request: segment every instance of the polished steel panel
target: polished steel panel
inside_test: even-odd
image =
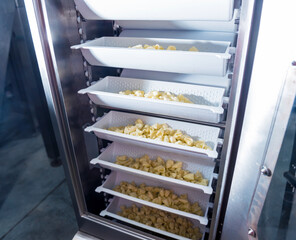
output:
[[[291,31],[295,22],[295,16],[294,12],[296,2],[291,0],[286,2],[270,1],[263,1],[262,13],[257,45],[245,114],[241,135],[234,174],[222,233],[222,239],[238,239],[243,240],[249,237],[248,233],[249,227],[248,220],[248,216],[254,192],[261,174],[261,167],[264,160],[269,142],[271,132],[270,131],[274,123],[279,99],[286,76],[289,67],[296,56],[295,46],[296,38],[295,31]],[[278,51],[275,51],[276,46],[278,46]],[[274,14],[276,8],[276,18]]]
[[[221,155],[221,159],[218,182],[217,183],[217,188],[214,205],[212,220],[210,231],[210,235],[209,239],[216,239],[217,231],[220,223],[220,216],[223,205],[224,191],[225,191],[227,176],[228,178],[228,170],[230,163],[231,158],[233,141],[236,127],[236,121],[240,102],[240,98],[242,93],[242,87],[244,76],[246,71],[245,66],[249,48],[251,28],[252,24],[254,7],[254,0],[243,0],[242,2],[240,20],[238,38],[236,48],[234,67],[228,107],[228,111],[225,130],[223,147]],[[243,89],[245,91],[247,89]]]
[[[100,173],[97,168],[89,169],[89,161],[85,145],[83,131],[83,127],[85,123],[89,123],[93,122],[88,96],[77,95],[77,91],[86,87],[86,82],[83,59],[79,51],[71,50],[70,46],[80,43],[79,31],[77,25],[77,14],[73,0],[55,0],[51,1],[39,0],[24,0],[39,68],[46,97],[65,170],[66,176],[72,199],[80,231],[105,239],[145,239],[149,240],[162,238],[144,232],[98,216],[99,210],[105,207],[103,199],[99,195],[94,192],[94,187],[100,184]],[[96,31],[98,35],[107,23],[98,21],[90,26],[85,32],[88,36],[95,36],[91,33]],[[104,75],[104,69],[100,69],[100,74]],[[111,31],[107,32],[106,35],[114,32],[111,27]],[[91,211],[97,214],[95,215],[90,213]]]
[[[265,156],[262,158],[262,162],[260,163],[261,169],[261,173],[258,178],[258,182],[256,187],[249,211],[248,220],[248,226],[257,232],[259,219],[264,205],[265,199],[269,189],[276,163],[278,159],[282,144],[287,128],[288,123],[293,105],[296,94],[296,67],[291,66],[288,72],[284,88],[282,93],[280,93],[279,103],[276,107],[274,119],[273,123],[272,123],[268,137]],[[250,240],[254,238],[249,237]]]

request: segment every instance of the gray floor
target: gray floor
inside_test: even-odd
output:
[[[49,240],[57,240],[61,239],[66,240],[71,239],[77,231],[77,226],[73,210],[62,167],[54,168],[50,166],[43,144],[42,138],[38,135],[33,137],[10,142],[0,148],[0,231],[0,239],[7,240],[13,240],[17,239],[28,240],[40,239]]]

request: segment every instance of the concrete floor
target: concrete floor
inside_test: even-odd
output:
[[[49,160],[46,154],[41,136],[38,135],[23,139],[12,141],[8,143],[0,148],[0,239],[3,240],[32,240],[36,239],[49,240],[71,240],[77,231],[76,221],[65,179],[63,167],[54,168],[50,166]]]

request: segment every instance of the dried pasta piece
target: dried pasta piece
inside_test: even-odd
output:
[[[134,159],[125,155],[121,155],[116,157],[115,163],[119,165],[136,169],[172,178],[177,179],[206,186],[208,186],[209,181],[203,177],[202,173],[198,171],[195,173],[183,169],[183,163],[180,161],[176,161],[169,159],[165,161],[165,160],[158,156],[156,159],[150,159],[147,154],[139,158]],[[139,121],[138,124],[142,124]]]
[[[190,48],[189,51],[193,51],[198,52],[199,50],[195,47],[194,46]]]
[[[171,45],[167,47],[167,50],[176,50],[176,47]]]
[[[130,183],[126,182],[121,182],[120,185],[114,186],[114,190],[121,193],[126,194],[133,197],[152,202],[156,204],[163,205],[177,209],[183,211],[188,212],[199,215],[203,215],[203,212],[198,203],[198,202],[191,203],[189,202],[187,194],[184,194],[179,196],[175,194],[170,190],[158,187],[150,186],[146,186],[143,182],[143,184],[137,186],[134,182]]]
[[[134,203],[132,206],[128,207],[124,206],[120,206],[121,211],[118,212],[118,215],[156,228],[176,234],[177,234],[190,239],[197,240],[201,239],[202,235],[199,228],[194,226],[192,222],[188,219],[177,215],[172,213],[165,212],[161,210],[153,208],[146,206],[137,207]]]

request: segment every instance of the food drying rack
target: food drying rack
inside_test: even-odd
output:
[[[99,214],[103,217],[107,216],[144,229],[177,239],[187,239],[181,236],[157,229],[122,217],[117,214],[121,205],[131,206],[133,204],[140,206],[146,205],[182,216],[191,219],[195,225],[199,227],[203,235],[202,239],[207,239],[210,228],[220,160],[220,153],[223,146],[223,137],[231,79],[231,64],[235,50],[233,46],[236,26],[235,20],[240,13],[237,9],[233,12],[233,0],[214,1],[220,6],[219,13],[213,10],[208,1],[201,0],[195,1],[186,1],[175,5],[182,14],[174,14],[174,7],[170,8],[161,7],[150,11],[151,3],[144,8],[132,0],[123,2],[119,1],[104,1],[100,4],[94,0],[75,0],[78,9],[85,20],[114,20],[115,36],[111,37],[103,37],[72,46],[72,51],[80,50],[85,60],[86,69],[90,69],[94,66],[118,68],[118,76],[105,76],[99,79],[94,79],[86,73],[88,87],[80,90],[78,94],[87,94],[95,108],[93,119],[95,123],[85,128],[85,132],[93,132],[105,147],[101,148],[99,156],[90,160],[90,165],[95,168],[104,169],[101,174],[102,184],[96,188],[96,192],[106,197],[106,209]],[[180,194],[187,193],[190,199],[194,199],[200,203],[205,215],[200,216],[159,205],[117,192],[112,189],[122,181],[132,180],[139,184],[144,182],[148,185],[159,186],[172,190]],[[209,185],[205,186],[163,176],[115,164],[116,156],[121,155],[132,157],[138,157],[145,154],[151,158],[159,156],[165,159],[172,159],[176,161],[182,161],[184,169],[194,172],[198,170],[209,180]],[[202,140],[212,148],[207,150],[128,135],[107,130],[111,127],[125,126],[133,123],[138,119],[143,120],[145,124],[166,123],[174,129],[179,129],[191,136],[196,140]],[[125,90],[162,91],[169,91],[175,94],[182,94],[191,100],[194,104],[142,98],[131,96],[119,95],[118,93]],[[204,28],[210,22],[211,28],[233,32],[224,38],[217,37],[211,38],[216,34],[211,34],[207,37],[199,33],[192,34],[193,30]],[[157,31],[153,31],[153,26],[157,29],[158,23],[162,26],[169,26],[173,23],[183,23],[183,28],[192,32],[186,35],[177,31],[164,31],[161,37],[157,36]],[[165,47],[172,45],[176,46],[177,51],[136,49],[128,48],[138,44],[159,44]],[[189,52],[188,49],[193,46],[197,47],[199,52]],[[146,24],[151,30],[138,30]],[[164,6],[166,1],[156,1]],[[120,12],[115,10],[112,6],[117,6]],[[118,28],[121,24],[126,30]],[[182,29],[181,25],[176,28]],[[141,20],[136,22],[132,20]]]

